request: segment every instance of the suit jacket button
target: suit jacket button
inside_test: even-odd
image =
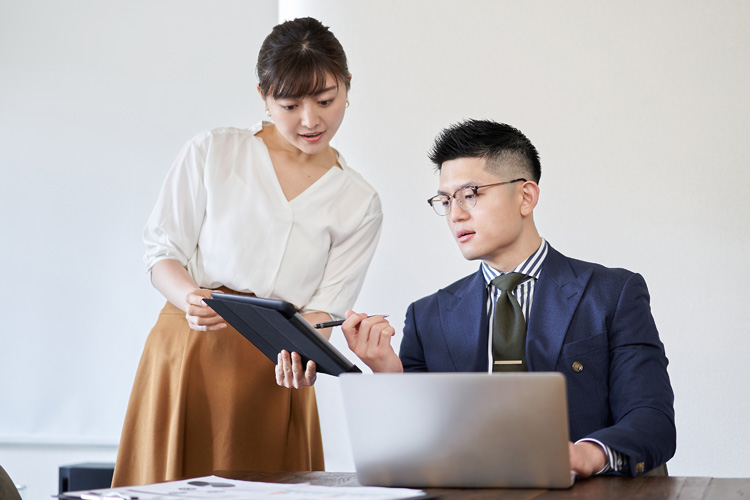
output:
[[[635,469],[636,473],[640,474],[644,472],[645,466],[644,462],[638,462],[635,467]]]
[[[579,373],[583,371],[583,365],[580,361],[576,361],[572,364],[572,368],[574,372]]]

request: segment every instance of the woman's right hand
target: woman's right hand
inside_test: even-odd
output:
[[[205,298],[211,298],[212,290],[202,289],[196,289],[186,295],[185,299],[186,305],[186,319],[191,329],[198,331],[214,331],[223,329],[227,327],[226,321],[202,300]]]
[[[219,315],[202,300],[211,297],[212,290],[199,288],[185,268],[175,259],[164,259],[156,263],[151,270],[151,280],[154,287],[174,305],[186,313],[186,319],[191,329],[198,331],[213,331],[223,329],[228,326]]]

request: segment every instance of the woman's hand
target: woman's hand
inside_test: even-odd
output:
[[[198,331],[212,331],[226,328],[228,324],[212,309],[202,299],[211,297],[212,290],[199,288],[187,271],[179,262],[173,259],[166,259],[158,262],[152,267],[151,274],[152,285],[160,292],[174,305],[186,313],[186,319],[191,329]]]
[[[282,387],[298,389],[304,387],[312,386],[315,382],[317,377],[316,365],[312,360],[308,361],[306,369],[303,369],[301,356],[296,352],[289,353],[288,351],[284,350],[278,354],[277,363],[275,370],[277,384]]]
[[[278,354],[275,370],[276,381],[279,386],[298,389],[298,388],[312,386],[315,382],[317,377],[316,364],[312,361],[308,361],[306,368],[303,368],[301,357],[297,352],[290,353],[284,350]],[[328,313],[322,312],[310,312],[302,314],[305,320],[312,325],[324,322],[331,321],[332,317]],[[327,339],[330,339],[332,328],[317,329],[317,331]]]
[[[196,289],[186,295],[185,300],[186,306],[186,319],[191,329],[198,331],[215,331],[228,327],[223,318],[204,302],[203,299],[211,297],[212,290],[204,289]]]

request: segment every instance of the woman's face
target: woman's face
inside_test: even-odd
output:
[[[346,86],[341,82],[337,82],[333,75],[327,74],[325,87],[323,91],[315,95],[310,95],[299,98],[285,98],[275,99],[270,95],[265,99],[266,105],[272,117],[277,130],[286,141],[299,150],[308,154],[316,154],[326,151],[344,118],[347,95]]]

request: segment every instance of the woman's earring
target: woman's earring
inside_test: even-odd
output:
[[[269,117],[271,117],[271,114],[268,108],[265,109],[265,114]]]
[[[350,104],[349,100],[347,99],[345,104],[345,108],[348,108]]]

